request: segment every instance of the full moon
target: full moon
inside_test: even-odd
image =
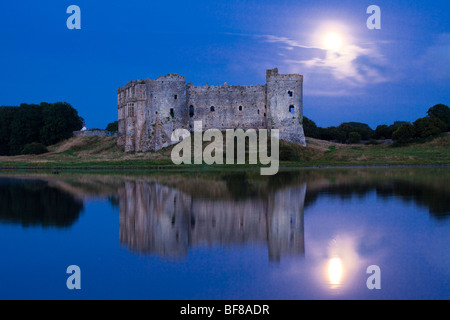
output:
[[[323,43],[325,47],[325,49],[332,51],[337,51],[341,48],[342,44],[342,38],[339,34],[333,33],[327,33],[323,39]]]

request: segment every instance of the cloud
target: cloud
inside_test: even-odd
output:
[[[299,48],[314,49],[323,49],[319,47],[309,46],[303,45],[294,40],[290,39],[286,37],[280,37],[272,35],[264,35],[263,38],[265,38],[265,41],[269,43],[281,43],[285,45],[287,45],[283,48],[291,50],[295,47]]]
[[[302,67],[302,73],[306,72],[315,77],[321,77],[323,83],[324,78],[328,82],[334,79],[339,82],[341,86],[339,90],[318,90],[321,94],[325,93],[342,95],[346,92],[350,94],[350,90],[342,91],[342,84],[353,87],[362,87],[371,84],[385,82],[389,80],[383,75],[385,60],[373,44],[364,48],[355,44],[345,44],[336,52],[317,46],[312,46],[304,45],[294,40],[284,37],[279,37],[271,35],[264,35],[264,41],[268,43],[277,43],[281,44],[280,49],[283,50],[289,48],[290,53],[282,55],[286,57],[284,61],[287,65],[292,67],[296,65]],[[293,51],[298,47],[300,50]],[[329,82],[327,86],[332,86]]]
[[[442,80],[446,80],[450,79],[450,33],[443,33],[438,36],[434,44],[427,48],[425,52],[417,61],[416,68],[416,72],[422,69],[424,77],[428,80],[433,79]]]

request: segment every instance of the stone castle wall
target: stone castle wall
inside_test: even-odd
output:
[[[241,128],[245,130],[250,129],[279,129],[281,139],[306,145],[301,123],[302,115],[302,91],[303,77],[299,75],[279,75],[277,69],[267,70],[267,81],[266,85],[246,86],[225,85],[221,86],[195,86],[190,83],[186,85],[186,77],[172,74],[152,80],[140,80],[128,82],[126,86],[118,88],[119,145],[125,145],[125,152],[158,150],[171,144],[171,135],[174,129],[183,128],[193,131],[194,121],[202,121],[204,130],[212,128],[221,130]]]
[[[215,128],[221,130],[232,128],[251,128],[258,129],[267,127],[267,110],[265,94],[265,86],[261,85],[255,86],[188,86],[187,91],[187,101],[188,109],[192,107],[194,114],[189,120],[190,128],[193,128],[193,121],[203,120],[203,129]]]
[[[82,137],[101,136],[119,136],[116,134],[111,134],[109,131],[105,130],[93,129],[95,130],[78,131],[74,131],[73,134],[74,137]]]

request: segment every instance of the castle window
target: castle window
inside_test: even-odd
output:
[[[174,110],[172,107],[170,110],[170,115],[173,119],[174,115]]]
[[[174,98],[176,101],[177,99],[177,95],[175,93]]]
[[[189,106],[189,116],[192,117],[194,116],[194,108],[191,104],[191,106]]]
[[[295,109],[296,108],[292,105],[290,105],[289,108],[289,112],[293,114]]]
[[[215,111],[215,107],[213,106],[211,106],[210,109],[211,112],[214,112]]]
[[[264,113],[264,117],[266,117],[266,113]]]
[[[128,116],[130,117],[134,117],[134,107],[128,107]]]
[[[260,114],[259,108],[257,111],[258,114]]]
[[[293,92],[292,91],[288,91],[289,98],[290,97],[294,96],[293,95]]]
[[[240,106],[239,107],[239,111],[242,111],[242,108],[244,107]]]

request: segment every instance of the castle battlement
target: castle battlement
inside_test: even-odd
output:
[[[171,133],[176,129],[183,128],[192,130],[194,121],[203,121],[205,131],[209,128],[223,129],[279,129],[281,139],[305,145],[305,141],[302,124],[303,104],[303,76],[298,74],[279,74],[278,69],[266,70],[266,84],[252,85],[248,86],[227,84],[214,86],[196,86],[191,83],[186,84],[186,77],[175,74],[161,76],[154,80],[142,79],[129,81],[125,86],[118,88],[118,106],[119,132],[118,145],[125,145],[125,151],[140,151],[158,150],[171,144]]]

